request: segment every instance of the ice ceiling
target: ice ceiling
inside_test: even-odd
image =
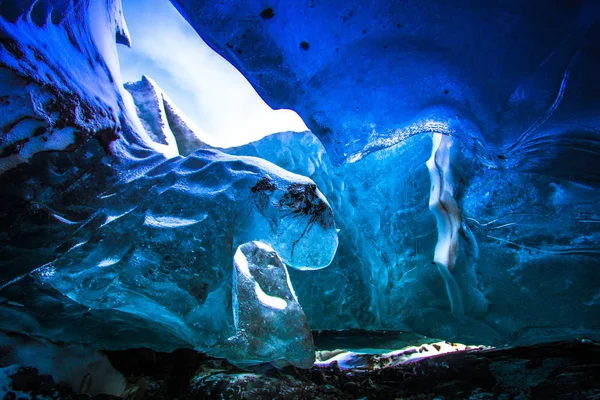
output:
[[[0,329],[112,349],[146,346],[165,351],[186,345],[243,364],[264,362],[309,366],[315,358],[310,329],[399,329],[446,339],[497,345],[546,341],[570,337],[600,337],[600,203],[598,158],[600,154],[600,2],[540,1],[457,2],[261,1],[231,2],[173,1],[204,40],[237,67],[271,106],[296,109],[313,133],[280,133],[239,148],[213,150],[196,136],[187,119],[151,79],[122,85],[115,44],[131,45],[119,0],[57,1],[5,0],[0,3],[0,187],[2,202],[0,213]]]
[[[308,130],[301,118],[292,110],[272,110],[261,98],[252,86],[237,69],[210,48],[199,36],[169,0],[123,0],[123,7],[131,37],[135,45],[131,47],[117,46],[121,72],[124,81],[138,81],[142,75],[149,75],[197,126],[196,131],[206,133],[206,141],[215,147],[228,147],[243,145],[272,133],[290,130],[299,132]]]
[[[237,3],[175,0],[184,15],[207,42],[243,72],[272,107],[294,108],[324,144],[334,163],[349,159],[353,160],[422,132],[437,132],[457,136],[492,157],[490,165],[505,164],[523,169],[540,169],[540,163],[552,163],[560,175],[561,156],[570,156],[572,170],[577,169],[582,178],[597,179],[597,172],[585,167],[598,150],[597,136],[599,98],[598,94],[599,30],[597,23],[600,4],[594,1],[528,1],[450,2],[440,1],[410,2],[318,1],[304,2],[272,1],[268,3],[249,1]]]

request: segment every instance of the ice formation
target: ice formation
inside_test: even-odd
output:
[[[598,137],[600,98],[600,59],[596,56],[600,43],[600,2],[593,0],[575,2],[534,0],[530,1],[514,0],[479,3],[432,0],[415,2],[345,0],[294,2],[284,0],[231,2],[216,5],[208,0],[173,0],[203,39],[241,71],[272,108],[294,108],[323,143],[334,165],[346,160],[352,161],[421,133],[441,133],[459,137],[477,151],[472,154],[487,166],[541,172],[550,170],[558,176],[589,182],[598,181],[598,170],[590,171],[600,151]]]
[[[313,134],[288,132],[273,135],[239,148],[227,149],[229,153],[260,156],[291,171],[311,177],[329,200],[333,208],[340,239],[339,249],[330,267],[308,274],[289,273],[312,330],[354,329],[410,331],[454,341],[495,345],[528,343],[575,337],[599,337],[600,309],[598,260],[600,194],[596,188],[543,174],[489,170],[471,154],[468,145],[448,136],[423,134],[406,140],[400,144],[372,154],[357,162],[334,167],[324,148]],[[427,208],[439,198],[451,206],[436,208],[437,216]],[[433,158],[436,162],[433,180],[430,174]],[[453,259],[451,272],[443,263]],[[436,218],[441,216],[441,230]],[[325,287],[322,282],[336,282]]]
[[[284,265],[303,270],[322,268],[330,264],[337,247],[337,235],[331,207],[312,181],[257,158],[233,156],[205,148],[197,131],[148,77],[124,88],[120,80],[114,42],[129,43],[119,1],[92,1],[3,2],[0,7],[2,93],[0,98],[2,137],[0,188],[3,200],[1,219],[0,329],[68,342],[89,343],[105,350],[147,346],[161,351],[189,346],[237,362],[273,362],[309,365],[314,357],[310,333],[301,309],[288,293],[292,291]],[[255,332],[260,324],[260,298],[250,297],[243,290],[234,292],[234,255],[239,246],[256,241],[273,250],[277,262],[256,268],[278,268],[264,293],[287,293],[285,310],[270,316],[273,339],[269,349],[256,345],[253,339],[232,349],[231,341],[245,331]],[[245,296],[244,304],[234,310],[239,320],[234,321],[233,296]],[[277,319],[293,320],[293,329],[278,329]]]
[[[314,133],[281,133],[236,149],[215,150],[150,78],[122,85],[114,43],[130,44],[119,0],[0,1],[0,195],[4,201],[0,213],[0,329],[48,339],[92,344],[105,349],[148,347],[161,351],[189,346],[242,364],[268,362],[309,366],[314,356],[310,329],[405,330],[443,339],[497,345],[536,342],[583,336],[600,338],[599,203],[597,158],[600,153],[599,3],[593,0],[577,2],[507,1],[461,6],[446,1],[398,2],[262,2],[218,3],[199,0],[173,0],[203,38],[238,67],[272,106],[297,109]]]
[[[198,149],[207,147],[205,135],[193,122],[188,119],[150,77],[144,76],[137,82],[129,82],[124,85],[125,89],[132,95],[135,104],[136,112],[139,117],[146,132],[152,137],[153,141],[177,147],[178,152],[181,156],[186,156]]]
[[[429,198],[429,208],[436,219],[438,237],[434,253],[433,261],[437,266],[444,281],[450,302],[451,312],[460,317],[464,314],[461,294],[456,282],[450,273],[455,264],[459,248],[459,231],[462,221],[461,214],[454,197],[454,185],[451,168],[451,150],[454,138],[438,133],[434,133],[433,138],[431,157],[425,162],[429,173],[431,188]]]
[[[59,246],[63,251],[52,261],[40,266],[24,278],[6,286],[0,293],[23,307],[4,306],[2,327],[26,329],[32,322],[28,318],[36,314],[35,332],[54,339],[71,340],[84,336],[108,349],[144,346],[167,350],[183,345],[191,345],[215,355],[226,354],[233,361],[243,361],[250,353],[219,350],[229,338],[236,335],[232,305],[234,249],[242,244],[256,240],[273,248],[287,265],[300,269],[321,268],[330,263],[337,246],[337,236],[332,212],[328,204],[310,180],[290,173],[259,159],[226,155],[214,150],[198,150],[186,158],[177,157],[166,161],[132,181],[119,183],[101,194],[103,206],[78,225],[74,234]],[[65,323],[69,313],[86,314],[90,312],[108,324],[123,324],[97,331],[98,320],[85,326],[73,325],[57,328],[55,324]],[[159,342],[152,336],[121,334],[117,337],[105,334],[107,330],[133,330],[137,323],[142,332],[150,328],[163,336]],[[44,314],[51,312],[58,300],[71,309],[64,315],[52,315],[50,322]],[[250,330],[249,325],[262,323],[261,319],[244,317],[244,330]],[[303,331],[293,330],[287,339],[292,341]],[[288,287],[288,280],[278,280],[281,291]],[[246,298],[247,308],[253,302],[261,302],[260,298]],[[302,356],[312,358],[309,345]],[[297,305],[295,320],[303,313]],[[304,335],[309,335],[308,326],[304,324]],[[279,321],[274,315],[273,330]]]
[[[233,299],[234,319],[237,335],[229,341],[234,351],[245,355],[245,363],[252,364],[266,359],[284,365],[290,362],[299,367],[309,368],[313,364],[315,351],[311,333],[305,316],[293,290],[285,265],[272,248],[260,242],[251,242],[238,247],[234,259]],[[281,355],[282,348],[286,348],[285,359]],[[241,352],[237,347],[242,346]]]
[[[450,166],[450,152],[453,140],[451,137],[436,133],[433,136],[432,154],[426,163],[430,176],[431,188],[429,202],[429,208],[436,218],[438,234],[438,240],[436,246],[434,257],[434,261],[451,271],[455,263],[458,250],[459,241],[458,234],[461,223],[461,218],[459,209],[454,198],[454,192],[453,181]]]
[[[314,180],[332,204],[340,230],[340,248],[331,268],[304,276],[290,274],[312,329],[405,329],[447,339],[494,344],[533,342],[585,335],[598,336],[599,277],[591,272],[598,268],[598,168],[593,168],[600,153],[600,57],[600,3],[592,0],[578,3],[510,0],[476,5],[430,0],[417,3],[389,1],[367,3],[355,0],[301,3],[281,1],[214,4],[204,0],[173,0],[200,36],[241,71],[271,106],[291,108],[299,113],[324,147],[308,135],[281,134],[229,152],[259,156]],[[322,291],[321,281],[337,283]]]

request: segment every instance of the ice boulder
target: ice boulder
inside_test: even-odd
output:
[[[100,194],[103,205],[88,219],[79,223],[76,232],[61,245],[55,260],[40,266],[26,277],[5,286],[0,295],[11,300],[2,307],[2,329],[27,330],[57,340],[93,340],[96,345],[105,348],[148,347],[170,351],[179,346],[192,346],[207,353],[243,362],[246,352],[232,352],[225,343],[236,334],[239,325],[250,331],[257,328],[250,304],[257,299],[249,297],[241,275],[234,290],[234,259],[240,272],[240,261],[244,256],[254,265],[262,265],[261,257],[273,257],[273,276],[261,280],[260,276],[244,276],[258,282],[264,293],[278,293],[295,318],[286,313],[270,315],[270,326],[260,325],[263,341],[272,336],[274,341],[270,350],[246,348],[251,361],[284,361],[290,351],[293,357],[304,357],[296,363],[306,366],[310,357],[310,335],[306,323],[300,323],[302,311],[294,299],[283,262],[296,269],[318,269],[330,264],[337,247],[337,234],[333,214],[330,206],[311,180],[288,172],[261,159],[227,155],[215,150],[199,150],[185,158],[178,157],[166,161],[133,181],[123,182]],[[258,240],[268,254],[249,254],[249,246],[242,246],[234,258],[238,246]],[[298,340],[303,347],[300,356],[295,346],[287,345]],[[294,329],[300,324],[303,330]]]
[[[228,342],[233,353],[231,358],[236,359],[236,354],[244,354],[244,363],[256,363],[266,359],[271,360],[276,364],[283,365],[290,363],[303,368],[308,368],[314,363],[315,351],[309,325],[295,294],[285,265],[274,250],[261,242],[251,242],[239,246],[234,256],[233,301],[234,321],[237,332]]]

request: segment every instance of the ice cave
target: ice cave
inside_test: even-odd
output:
[[[268,110],[293,110],[309,130],[275,132],[256,140],[249,123],[269,119],[248,108],[244,117],[225,109],[217,144],[203,122],[217,111],[195,107],[180,94],[193,79],[212,81],[212,75],[177,66],[175,74],[182,84],[162,86],[151,74],[163,74],[164,61],[151,71],[148,60],[139,61],[140,75],[126,82],[119,53],[137,44],[126,23],[154,5],[145,0],[0,0],[0,398],[8,399],[600,399],[600,0],[177,0],[163,1],[184,24],[187,36],[205,44],[235,70]],[[145,41],[149,58],[160,51],[183,66],[193,54],[180,43],[154,43]],[[233,103],[240,94],[214,82],[211,90],[197,90],[207,105],[219,96]],[[235,137],[242,141],[234,145],[218,144]],[[159,29],[160,17],[148,29]]]

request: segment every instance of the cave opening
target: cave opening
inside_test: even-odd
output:
[[[483,5],[427,0],[418,4],[399,3],[254,1],[216,4],[200,0],[131,0],[47,1],[21,0],[0,2],[0,188],[1,194],[0,305],[0,392],[4,398],[148,398],[594,398],[600,391],[597,363],[600,320],[600,192],[598,188],[600,61],[600,8],[594,0],[574,3],[512,0]]]
[[[287,120],[280,132],[250,126],[223,129],[215,135],[197,127],[200,122],[209,127],[222,125],[225,120],[249,121],[257,108],[252,102],[266,106],[247,80],[230,64],[211,49],[196,35],[187,22],[167,0],[156,2],[142,13],[134,13],[137,1],[124,1],[124,11],[128,18],[130,37],[143,49],[161,43],[170,52],[158,60],[148,60],[147,50],[135,52],[135,48],[119,48],[121,74],[125,77],[143,76],[142,81],[125,83],[125,88],[133,97],[137,112],[148,132],[157,132],[161,122],[156,110],[164,107],[166,126],[177,120],[191,121],[149,75],[151,70],[160,74],[165,85],[175,92],[182,87],[196,93],[214,93],[203,81],[211,81],[210,71],[224,68],[221,62],[231,68],[220,81],[212,82],[231,99],[232,95],[249,98],[243,107],[225,110],[226,117],[213,110],[197,112],[203,102],[180,92],[173,97],[184,101],[195,120],[189,123],[199,141],[214,148],[214,138],[239,130],[238,136],[224,146],[217,146],[224,152],[235,155],[260,157],[290,171],[311,178],[331,204],[335,201],[334,213],[338,230],[355,249],[347,254],[349,246],[342,244],[327,271],[313,273],[310,279],[292,269],[290,285],[299,281],[300,303],[308,317],[318,351],[328,352],[347,347],[342,341],[330,349],[320,346],[347,330],[355,340],[363,334],[363,347],[345,349],[349,351],[367,351],[378,348],[381,353],[399,350],[376,342],[367,344],[371,332],[380,332],[381,338],[390,335],[400,342],[403,336],[414,338],[414,342],[406,341],[405,345],[419,346],[430,342],[464,338],[455,336],[430,338],[424,334],[418,339],[412,326],[397,317],[405,305],[383,311],[380,297],[396,297],[403,284],[402,276],[408,271],[414,270],[419,263],[428,264],[436,227],[426,215],[426,201],[438,204],[431,207],[441,231],[436,248],[431,280],[439,279],[444,284],[428,289],[434,297],[439,297],[440,287],[447,292],[447,300],[442,297],[436,307],[448,309],[453,316],[464,317],[461,290],[450,273],[456,255],[458,226],[445,227],[446,214],[436,210],[445,210],[446,204],[438,201],[448,195],[448,188],[427,200],[427,185],[439,186],[449,179],[441,176],[443,167],[428,167],[422,156],[432,148],[432,134],[423,140],[408,140],[400,145],[408,148],[394,158],[406,170],[420,170],[418,176],[411,175],[391,184],[394,188],[376,200],[371,194],[371,202],[377,203],[386,198],[402,197],[406,202],[399,206],[378,209],[372,217],[382,221],[393,220],[393,214],[413,215],[394,221],[394,228],[375,226],[363,227],[361,234],[349,234],[362,224],[373,225],[358,218],[349,218],[346,213],[354,215],[368,212],[346,197],[369,191],[369,187],[358,184],[368,172],[374,172],[374,165],[389,163],[387,154],[374,154],[378,160],[364,166],[359,160],[350,175],[357,177],[355,184],[336,177],[345,175],[344,166],[334,166],[316,136],[303,126],[299,128],[294,115]],[[373,278],[377,269],[396,276],[390,280],[399,280],[398,287],[391,290]],[[185,67],[178,65],[177,70],[194,71],[198,83],[190,79],[190,73],[162,74],[159,68],[176,69],[165,65],[173,60],[186,63]],[[328,291],[318,290],[318,282],[333,280],[348,286],[334,296]],[[411,236],[398,238],[390,231],[411,220]],[[187,155],[196,149],[182,143],[176,127],[172,129],[180,154]],[[362,301],[350,297],[350,292],[367,293],[369,284],[378,288]],[[409,258],[398,256],[408,242],[414,247]],[[268,144],[254,132],[259,129],[274,136]],[[354,303],[349,309],[328,316],[326,310],[340,309],[344,303]],[[195,59],[188,59],[178,55],[183,52],[206,53]],[[255,186],[257,192],[271,189],[266,179]],[[148,104],[151,97],[162,98],[163,105]],[[409,198],[408,191],[419,187],[418,197]],[[273,114],[263,113],[261,121],[278,118]],[[377,257],[364,260],[361,254],[375,252]],[[421,158],[411,160],[405,157],[409,153],[419,153]],[[423,220],[426,228],[418,228],[416,220]],[[272,301],[267,298],[264,305],[273,308]],[[432,334],[443,335],[448,333],[426,331],[427,335]],[[368,241],[376,244],[371,249],[365,245]],[[454,250],[449,248],[453,245],[444,242],[454,240]],[[384,247],[391,244],[394,254]],[[342,266],[341,258],[352,267]],[[150,56],[154,59],[161,57],[159,53]],[[429,176],[422,174],[428,168]],[[219,63],[210,61],[218,57]],[[351,274],[361,278],[350,278]]]

